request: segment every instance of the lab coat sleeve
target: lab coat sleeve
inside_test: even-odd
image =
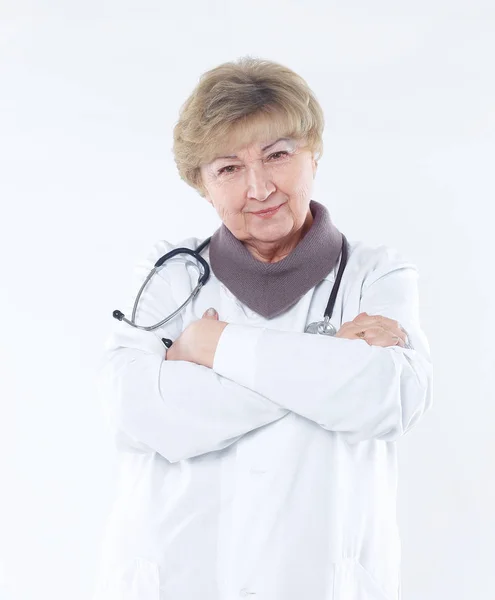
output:
[[[340,338],[296,332],[254,328],[230,323],[222,332],[216,352],[213,367],[216,372],[245,385],[283,407],[313,421],[326,430],[339,432],[349,444],[371,439],[390,441],[395,440],[411,429],[432,404],[432,368],[428,341],[420,325],[418,310],[418,271],[415,265],[405,260],[392,248],[380,246],[373,255],[373,263],[363,280],[360,293],[360,308],[350,321],[361,312],[385,316],[398,321],[407,333],[411,348],[370,346],[365,340]],[[242,362],[233,358],[243,356]]]
[[[130,447],[144,451],[156,451],[171,462],[175,462],[227,447],[248,432],[284,417],[289,411],[255,392],[218,374],[206,367],[185,361],[165,361],[166,348],[160,338],[165,337],[175,340],[183,330],[180,312],[174,319],[152,331],[139,330],[122,321],[112,320],[113,331],[106,341],[96,378],[97,388],[106,421],[114,433],[117,447]],[[174,258],[170,260],[171,267],[165,266],[154,275],[142,294],[135,318],[137,324],[148,326],[159,322],[178,308],[188,296],[188,277],[185,266]],[[135,296],[157,259],[174,247],[164,241],[157,244],[146,260],[137,264],[130,296],[131,301],[123,312],[130,319]],[[177,282],[178,289],[172,289],[168,268],[180,270],[181,275]]]

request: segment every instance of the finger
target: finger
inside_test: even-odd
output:
[[[358,329],[355,334],[357,338],[365,340],[369,345],[387,347],[397,345],[402,347],[405,345],[405,341],[399,336],[387,329],[377,325],[377,326]]]
[[[218,319],[219,317],[217,311],[212,307],[211,307],[204,313],[202,318]]]
[[[399,321],[380,315],[369,315],[366,313],[361,313],[351,322],[362,326],[364,330],[368,326],[374,326],[378,325],[389,331],[395,336],[398,336],[405,344],[407,340],[407,335],[398,322]]]
[[[374,323],[378,322],[381,324],[387,324],[390,326],[395,326],[400,329],[398,321],[382,315],[371,315],[365,312],[362,312],[354,318],[352,322],[367,323]]]
[[[407,339],[407,335],[399,326],[389,325],[385,322],[385,323],[381,325],[379,321],[377,326],[387,332],[388,339],[392,338],[395,340],[394,344],[404,346]],[[400,340],[397,343],[397,337]],[[390,343],[386,345],[391,345]]]

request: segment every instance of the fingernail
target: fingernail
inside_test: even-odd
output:
[[[210,308],[206,311],[206,315],[209,316],[215,316],[216,314],[216,310],[214,308]]]

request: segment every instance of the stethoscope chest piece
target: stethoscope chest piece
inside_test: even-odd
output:
[[[333,336],[337,334],[337,329],[330,321],[335,304],[337,293],[339,289],[340,283],[347,261],[348,256],[347,245],[347,241],[344,235],[342,235],[342,256],[337,274],[324,315],[324,320],[310,323],[305,328],[305,333]]]
[[[305,333],[327,335],[334,336],[337,330],[334,325],[330,322],[329,317],[325,317],[324,321],[320,321],[311,323],[307,325],[305,329]]]

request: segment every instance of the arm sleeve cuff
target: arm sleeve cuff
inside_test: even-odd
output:
[[[241,385],[250,389],[254,388],[256,360],[256,350],[257,344],[265,328],[242,325],[229,323],[222,332],[216,349],[213,364],[213,370],[220,375],[236,382]]]

